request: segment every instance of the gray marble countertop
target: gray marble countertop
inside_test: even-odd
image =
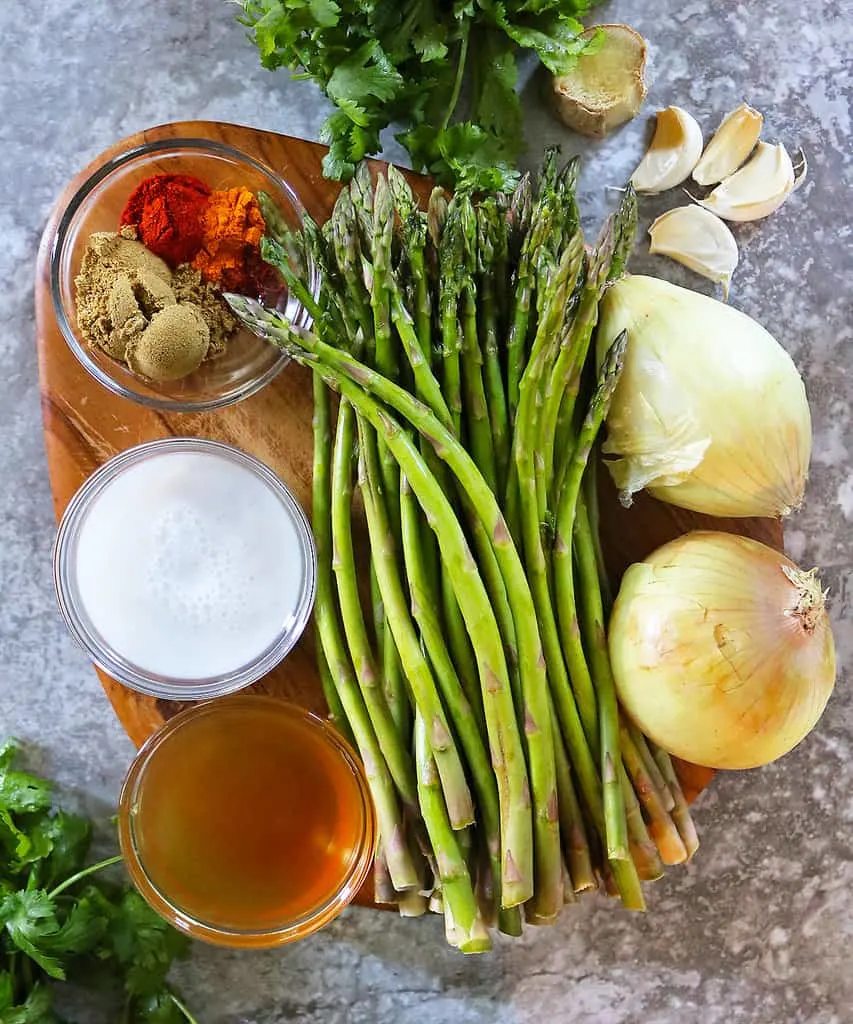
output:
[[[202,1024],[445,1024],[523,1024],[527,1022],[827,1024],[853,1021],[853,856],[851,852],[853,704],[847,689],[853,660],[853,420],[853,245],[849,215],[853,175],[853,2],[849,0],[654,0],[617,0],[600,8],[599,20],[626,20],[652,44],[648,113],[673,102],[692,110],[708,128],[743,98],[766,113],[767,136],[805,147],[812,165],[809,183],[779,215],[738,231],[743,256],[732,301],[764,323],[791,352],[806,378],[816,428],[813,466],[805,508],[788,524],[788,546],[795,559],[822,567],[836,627],[841,669],[836,693],[817,731],[793,754],[768,769],[718,778],[695,811],[703,843],[694,863],[649,888],[649,914],[632,917],[599,899],[586,900],[550,930],[529,930],[522,941],[502,942],[488,958],[466,959],[445,947],[439,920],[407,920],[354,908],[322,934],[282,952],[239,954],[198,946],[176,979]],[[234,19],[237,7],[215,0],[151,0],[137,4],[100,0],[46,0],[34,5],[0,3],[0,269],[0,431],[0,733],[17,735],[28,744],[30,764],[51,774],[105,826],[132,751],[90,668],[64,631],[54,604],[50,560],[54,523],[43,453],[34,340],[32,282],[35,250],[49,208],[69,177],[111,142],[156,123],[193,117],[232,121],[315,138],[326,108],[313,86],[264,72]],[[644,150],[647,115],[603,144],[585,147],[584,207],[593,221],[607,200],[601,183],[623,181]],[[525,89],[531,164],[547,140],[579,145],[546,115],[533,82]],[[114,1011],[80,1004],[75,1020],[114,1022]],[[641,258],[638,264],[684,281],[674,266]],[[656,212],[660,204],[643,203],[644,217]]]

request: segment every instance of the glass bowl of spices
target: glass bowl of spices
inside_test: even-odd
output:
[[[289,293],[280,273],[261,259],[260,243],[267,227],[261,207],[277,209],[279,238],[282,222],[291,232],[299,229],[304,210],[295,192],[273,169],[226,144],[204,138],[153,141],[122,153],[98,169],[77,191],[60,219],[51,255],[51,290],[56,317],[68,347],[88,372],[110,391],[152,408],[176,412],[194,412],[224,407],[257,392],[288,363],[287,355],[238,324],[221,295],[226,290],[252,296],[275,308],[296,325],[307,326],[311,320],[303,305]],[[293,261],[305,258],[285,241],[285,250]]]

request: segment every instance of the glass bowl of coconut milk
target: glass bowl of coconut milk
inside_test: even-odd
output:
[[[173,700],[199,700],[236,692],[260,678],[281,662],[303,633],[313,607],[317,557],[306,514],[282,480],[267,466],[242,450],[216,441],[192,438],[169,438],[142,444],[116,455],[97,470],[75,494],[62,517],[54,552],[54,577],[60,610],[70,631],[96,665],[113,678],[142,693]]]

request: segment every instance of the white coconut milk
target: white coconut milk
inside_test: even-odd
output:
[[[91,627],[114,652],[142,671],[175,679],[198,680],[235,672],[258,658],[291,627],[304,599],[306,573],[304,540],[299,537],[296,517],[277,491],[251,468],[217,452],[164,450],[125,467],[94,496],[81,522],[73,557],[78,606]]]

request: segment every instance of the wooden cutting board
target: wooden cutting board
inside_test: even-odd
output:
[[[181,122],[156,127],[123,140],[100,155],[65,188],[48,220],[38,254],[35,284],[39,377],[47,460],[57,521],[81,483],[115,453],[143,442],[167,436],[203,436],[234,444],[261,459],[281,476],[306,508],[310,507],[311,457],[311,386],[308,372],[293,363],[260,393],[225,410],[195,414],[166,414],[148,409],[110,393],[91,378],[67,348],[54,316],[49,285],[50,252],[59,217],[78,188],[96,169],[125,150],[155,140],[175,138],[207,138],[221,140],[262,161],[287,180],[315,219],[322,222],[331,210],[339,186],[322,178],[321,164],[325,148],[303,140],[244,127],[210,122]],[[694,528],[715,528],[743,534],[781,548],[781,524],[770,520],[715,520],[640,497],[629,512],[621,508],[605,479],[602,498],[602,535],[611,573],[616,581],[626,566],[673,537]],[[321,714],[326,711],[314,661],[313,632],[310,628],[282,665],[253,687],[254,691],[279,695]],[[137,746],[183,705],[137,694],[98,671],[105,692],[130,738]],[[687,765],[678,765],[687,793],[693,799],[707,783],[713,772]],[[412,183],[423,196],[429,191],[429,182],[412,177]],[[372,902],[371,893],[365,890],[358,902]]]

